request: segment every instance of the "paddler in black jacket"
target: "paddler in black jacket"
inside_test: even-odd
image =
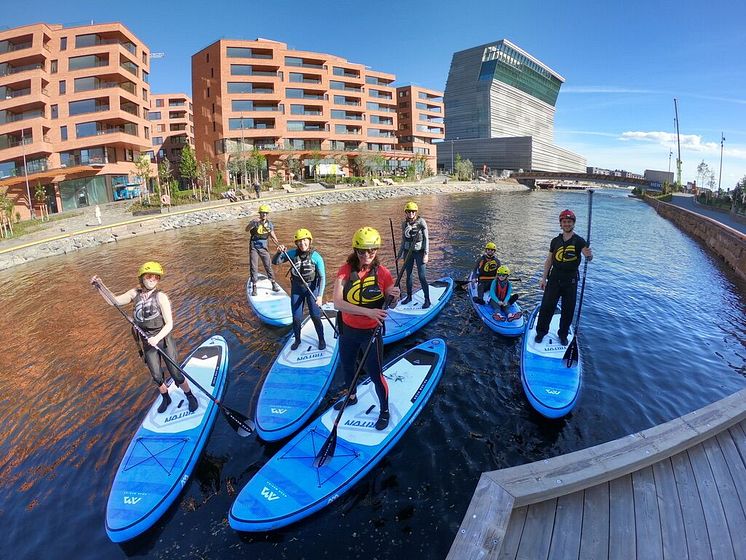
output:
[[[548,332],[552,317],[557,304],[561,297],[561,314],[558,334],[561,344],[568,345],[569,328],[572,322],[576,303],[578,272],[581,260],[581,254],[590,262],[593,258],[592,250],[587,244],[585,240],[574,232],[576,217],[571,210],[567,209],[560,212],[559,219],[562,232],[551,241],[549,252],[544,264],[544,270],[540,283],[540,287],[544,292],[537,322],[535,342],[540,343]]]
[[[414,245],[410,258],[405,264],[407,297],[401,301],[402,306],[410,303],[412,299],[413,283],[412,272],[415,262],[417,263],[417,270],[420,283],[424,296],[423,309],[430,307],[429,287],[426,277],[426,265],[429,259],[429,238],[427,225],[424,219],[418,215],[418,205],[410,200],[405,206],[405,219],[402,223],[402,240],[400,253],[397,258],[402,259],[408,254],[410,246]]]
[[[489,292],[492,283],[495,279],[497,275],[497,270],[500,266],[500,260],[495,256],[496,250],[496,244],[493,242],[486,242],[483,254],[476,263],[472,276],[472,282],[477,283],[477,291],[478,295],[473,298],[474,302],[480,304],[485,304],[484,295],[485,291]]]
[[[107,291],[109,298],[103,298],[112,306],[114,301],[119,306],[126,305],[134,301],[133,319],[135,324],[148,335],[146,339],[135,333],[135,337],[140,347],[141,354],[162,397],[162,401],[158,409],[159,414],[167,410],[172,401],[167,387],[164,382],[164,374],[161,362],[161,356],[155,347],[160,348],[174,363],[178,363],[175,344],[172,334],[173,324],[173,316],[170,301],[166,294],[158,289],[158,285],[164,274],[163,267],[157,262],[151,261],[143,264],[138,271],[139,287],[131,289],[123,294],[116,296],[106,287],[98,276],[92,276],[91,283]],[[189,411],[194,412],[198,407],[198,401],[192,393],[188,382],[179,369],[167,360],[164,360],[167,369],[176,384],[183,392],[187,400]]]

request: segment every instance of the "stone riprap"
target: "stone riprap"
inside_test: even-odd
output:
[[[294,209],[402,197],[412,197],[425,195],[496,191],[506,192],[528,190],[525,186],[513,182],[493,183],[453,182],[437,184],[432,182],[427,184],[379,187],[363,187],[316,190],[300,189],[296,192],[235,203],[226,203],[207,208],[195,208],[129,220],[121,223],[95,227],[54,236],[25,245],[0,251],[0,271],[17,265],[47,257],[66,254],[77,250],[114,242],[138,236],[176,229],[256,216],[258,205],[266,203],[271,204],[273,213]]]

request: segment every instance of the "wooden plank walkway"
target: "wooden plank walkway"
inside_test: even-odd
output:
[[[746,559],[746,393],[745,389],[715,403],[666,423],[595,447],[525,465],[483,473],[449,553],[448,559],[516,559],[527,560],[560,559],[618,560],[645,559],[657,560]]]

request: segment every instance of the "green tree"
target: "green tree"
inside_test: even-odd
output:
[[[152,173],[150,156],[143,154],[135,162],[135,175],[140,181],[144,188],[146,195],[146,201],[149,202],[150,188],[149,184]],[[142,191],[141,193],[141,200],[142,198]]]
[[[170,190],[170,185],[173,178],[173,167],[168,159],[164,158],[158,163],[158,172],[159,182],[163,193],[158,193],[160,198],[161,194],[171,195]]]
[[[472,180],[474,172],[474,168],[472,162],[468,159],[462,159],[460,155],[461,154],[457,154],[455,164],[455,173],[457,180],[463,181]]]
[[[266,155],[265,157],[255,145],[250,153],[249,162],[251,165],[251,169],[253,173],[255,182],[261,182],[262,178],[262,171],[265,167],[266,163]]]
[[[0,193],[0,222],[2,229],[2,233],[4,237],[9,237],[13,235],[12,220],[14,205],[13,203],[7,195],[7,188]]]
[[[297,179],[301,179],[301,172],[303,168],[302,162],[299,156],[295,155],[292,155],[287,158],[287,168],[290,174],[294,174]]]
[[[181,177],[189,181],[192,189],[193,196],[196,197],[195,180],[198,174],[198,169],[197,162],[194,151],[188,143],[183,149],[181,153],[181,158],[179,166],[179,170]]]
[[[697,178],[698,176],[697,185],[703,187],[705,184],[705,180],[710,172],[709,165],[703,160],[697,167]]]
[[[203,200],[203,187],[206,192],[206,196],[208,200],[211,198],[210,177],[211,178],[213,167],[211,163],[206,161],[198,162],[198,166],[197,173],[199,181],[199,199]]]

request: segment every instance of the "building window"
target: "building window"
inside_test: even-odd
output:
[[[208,87],[206,93],[206,97],[211,97],[210,91],[210,87]]]
[[[52,60],[50,64],[50,71],[53,75],[54,74],[58,72],[58,61],[56,60]]]
[[[143,80],[145,83],[149,83],[149,73],[144,70],[142,72],[142,76]]]
[[[65,141],[68,139],[68,135],[67,126],[61,126],[60,129],[60,135],[61,141]]]
[[[62,51],[66,50],[67,46],[67,37],[63,37],[61,38],[60,39],[60,50]]]
[[[151,138],[150,137],[150,128],[148,127],[144,127],[144,137],[147,139]]]
[[[253,111],[253,101],[249,100],[231,100],[232,111],[236,112],[247,111]]]
[[[156,99],[156,108],[160,108],[164,107],[164,100],[162,99]]]
[[[152,138],[152,145],[161,145],[163,142],[163,137],[162,137],[157,136]]]
[[[54,104],[52,105],[51,106],[51,118],[53,119],[57,119],[58,117],[58,105]]]
[[[148,100],[148,92],[146,88],[143,88],[142,93],[142,99],[147,102]]]
[[[147,115],[147,119],[151,121],[156,120],[161,120],[162,116],[160,111],[155,111],[153,112],[148,112]]]
[[[148,53],[144,52],[142,54],[142,61],[144,64],[148,64],[147,54]]]
[[[134,150],[130,149],[125,149],[124,151],[125,157],[125,161],[133,162],[134,160]]]
[[[157,127],[156,131],[159,132],[164,132],[165,130],[165,125],[161,124],[158,124]]]
[[[210,54],[208,53],[210,52],[206,53],[206,62],[209,63],[210,59]]]
[[[214,78],[214,68],[211,67],[210,72],[211,70],[211,78]]]
[[[59,94],[62,95],[66,93],[66,82],[65,80],[61,80],[59,83]]]

